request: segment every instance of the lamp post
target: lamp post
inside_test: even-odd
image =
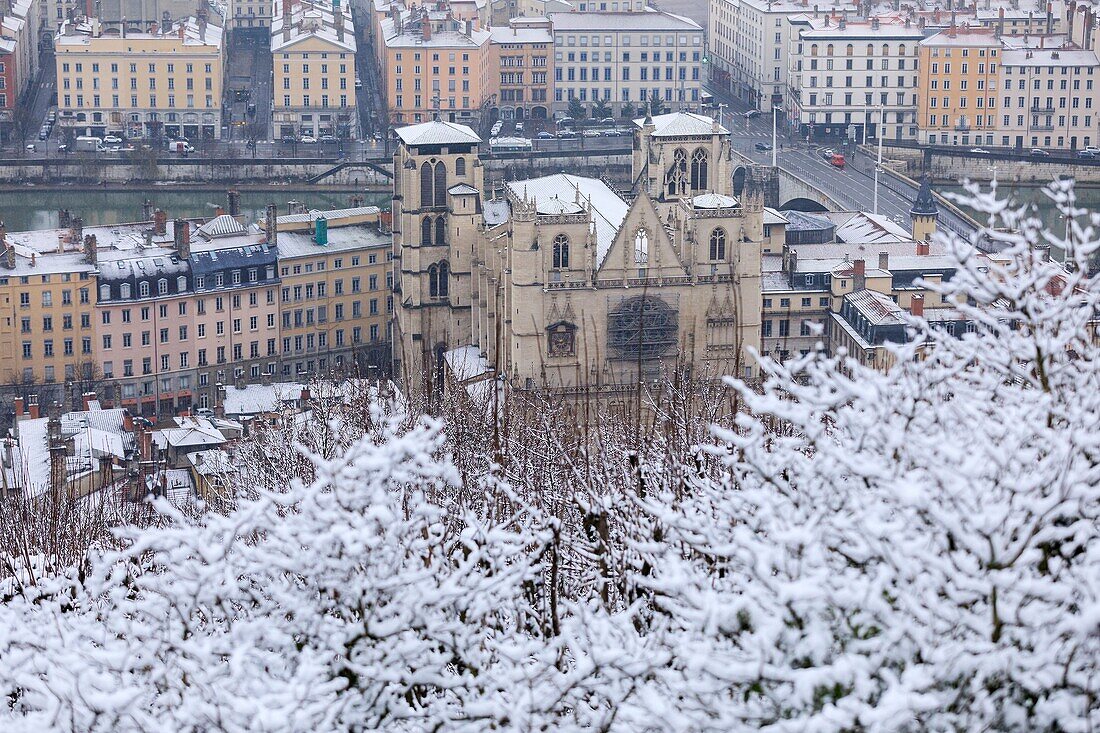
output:
[[[879,209],[879,179],[882,166],[883,134],[884,106],[879,106],[879,123],[876,132],[878,139],[877,161],[874,172],[873,213],[877,216]]]

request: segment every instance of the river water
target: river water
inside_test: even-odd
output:
[[[9,232],[57,227],[57,211],[66,208],[83,218],[86,225],[98,225],[140,221],[142,217],[142,203],[147,199],[167,212],[170,217],[189,217],[212,216],[216,206],[226,206],[225,189],[185,190],[168,187],[152,186],[144,190],[79,189],[75,187],[56,189],[29,187],[16,191],[0,191],[0,218]],[[339,191],[274,187],[263,191],[241,191],[241,208],[255,221],[261,219],[268,203],[278,204],[280,213],[287,213],[287,201],[300,201],[310,208],[329,209],[348,207],[354,191]],[[389,207],[389,194],[365,194],[366,203]]]
[[[1012,186],[998,185],[998,197],[1006,197],[1013,202],[1033,205],[1036,212],[1048,229],[1060,233],[1064,228],[1064,224],[1060,219],[1060,215],[1044,192],[1044,186]],[[1100,187],[1092,186],[1077,186],[1076,193],[1078,205],[1096,211],[1100,211]],[[937,186],[937,191],[942,194],[953,193],[963,193],[962,186]],[[988,215],[978,214],[968,207],[961,207],[970,214],[980,223],[985,223],[988,219]],[[989,185],[983,185],[982,190],[987,191]]]

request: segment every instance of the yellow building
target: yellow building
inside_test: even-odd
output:
[[[224,56],[222,28],[189,17],[150,33],[107,29],[96,19],[82,18],[75,22],[64,22],[55,40],[59,114],[62,133],[101,136],[111,133],[127,137],[209,139],[220,138]]]
[[[553,90],[554,73],[553,69],[554,49],[553,36],[547,23],[545,27],[531,27],[521,24],[515,24],[491,30],[490,65],[499,76],[491,81],[497,84],[495,105],[503,119],[547,118],[554,95]]]
[[[91,380],[96,377],[94,308],[95,304],[95,266],[85,254],[81,220],[77,218],[64,223],[66,228],[59,230],[51,252],[43,253],[22,243],[31,233],[7,233],[0,224],[0,374],[0,384],[26,397],[37,392],[36,385],[62,385],[66,382]],[[30,390],[24,395],[19,386]]]
[[[356,44],[355,31],[350,14],[345,13],[340,0],[304,4],[290,0],[276,4],[271,26],[271,50],[273,62],[273,135],[278,138],[330,136],[356,140],[359,131],[355,86],[355,64]]]
[[[953,26],[922,41],[918,49],[917,120],[919,128],[918,139],[922,143],[952,145],[993,145],[998,137],[1001,41],[992,29],[957,28]]]
[[[307,375],[347,369],[366,376],[371,368],[381,368],[389,364],[390,320],[393,312],[392,287],[392,236],[380,225],[380,210],[373,205],[339,210],[302,212],[279,217],[277,237],[281,280],[281,377]]]

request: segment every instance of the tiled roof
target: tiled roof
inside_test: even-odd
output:
[[[651,118],[655,128],[654,135],[659,137],[705,135],[709,136],[715,133],[714,119],[706,116],[687,112],[677,112],[661,115]],[[638,127],[644,126],[646,118],[639,118],[634,121]],[[717,133],[728,134],[729,130],[718,124]]]
[[[555,31],[577,32],[594,31],[623,31],[627,32],[648,31],[674,31],[701,32],[702,28],[695,22],[685,17],[657,11],[641,12],[554,12],[549,15]]]
[[[873,325],[897,325],[905,322],[903,309],[887,296],[872,290],[865,289],[845,295],[845,299],[855,308]]]
[[[482,142],[480,137],[468,126],[456,123],[437,120],[426,122],[396,129],[396,133],[405,144],[412,145],[474,144]]]

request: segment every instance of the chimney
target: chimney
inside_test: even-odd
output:
[[[227,209],[229,214],[235,217],[240,215],[240,195],[239,191],[230,189],[232,190],[227,191]]]
[[[96,400],[96,392],[86,392],[82,394],[82,403],[84,411],[89,411],[91,408],[91,402]]]
[[[97,237],[93,234],[88,234],[83,239],[83,250],[85,261],[93,265],[97,265]]]
[[[121,37],[126,39],[127,35],[127,21],[124,15],[121,20]],[[181,36],[182,39],[182,33]]]
[[[826,27],[830,27],[830,20],[831,16],[828,12],[824,17],[824,26]]]
[[[866,269],[865,260],[861,259],[856,259],[853,264],[853,292],[857,292],[866,289]]]
[[[928,240],[919,240],[916,244],[916,254],[919,256],[926,256],[930,254],[930,246]]]
[[[71,227],[71,215],[68,209],[63,209],[58,211],[59,221],[58,227],[64,229]]]
[[[300,395],[300,400],[303,405],[309,401],[311,398],[310,388],[306,387],[302,387]]]
[[[918,294],[913,296],[912,295],[910,311],[911,315],[915,317],[924,317],[924,308],[925,300],[923,294]]]
[[[8,246],[4,254],[4,265],[6,269],[14,270],[16,266],[16,254],[14,246]]]
[[[143,202],[142,207],[142,221],[149,221],[152,217],[153,208],[151,199],[146,198]]]
[[[421,24],[422,39],[426,42],[431,40],[432,34],[430,19],[425,15],[421,20]]]
[[[178,27],[178,34],[181,41],[185,41],[186,25],[186,21],[180,20]]]
[[[161,236],[166,235],[167,217],[167,213],[158,207],[153,213],[154,233]]]
[[[344,35],[344,21],[343,12],[340,0],[333,0],[334,23],[338,41],[343,41]]]
[[[880,28],[880,22],[877,16],[871,19],[871,29],[874,31],[878,31]]]
[[[274,204],[269,204],[266,209],[265,224],[266,243],[271,246],[277,246],[277,206]]]
[[[28,409],[31,420],[40,418],[40,408],[38,402],[38,395],[30,395]]]
[[[955,11],[952,11],[951,16],[951,20],[948,35],[949,38],[956,38],[957,34],[956,25],[956,15]]]
[[[282,31],[283,41],[289,41],[290,37],[292,17],[292,0],[282,0]]]
[[[37,253],[33,252],[31,254],[30,265],[32,268],[37,266],[36,265],[36,254]]]
[[[1004,29],[1004,18],[1005,12],[1004,7],[999,8],[997,28],[996,32],[996,36],[999,37],[1003,35]]]
[[[79,245],[83,238],[83,221],[82,217],[73,217],[71,220],[71,237],[73,241]]]
[[[819,5],[815,4],[814,7],[814,18],[816,19],[819,15]]]
[[[889,271],[889,254],[886,252],[880,252],[878,256],[878,269],[885,271]]]
[[[181,259],[188,259],[190,256],[190,227],[187,221],[181,218],[174,219],[173,229],[174,243],[178,254]]]
[[[123,428],[125,432],[130,433],[134,432],[134,420],[132,415],[127,409],[123,416]]]
[[[848,11],[844,10],[839,20],[838,28],[842,31],[846,29],[846,17]]]
[[[216,206],[218,207],[215,207],[215,217],[219,217],[225,215],[226,212],[224,208],[220,206]]]
[[[24,402],[24,398],[20,397],[16,397],[14,400],[14,413],[17,419],[18,418],[24,415],[25,409]]]

